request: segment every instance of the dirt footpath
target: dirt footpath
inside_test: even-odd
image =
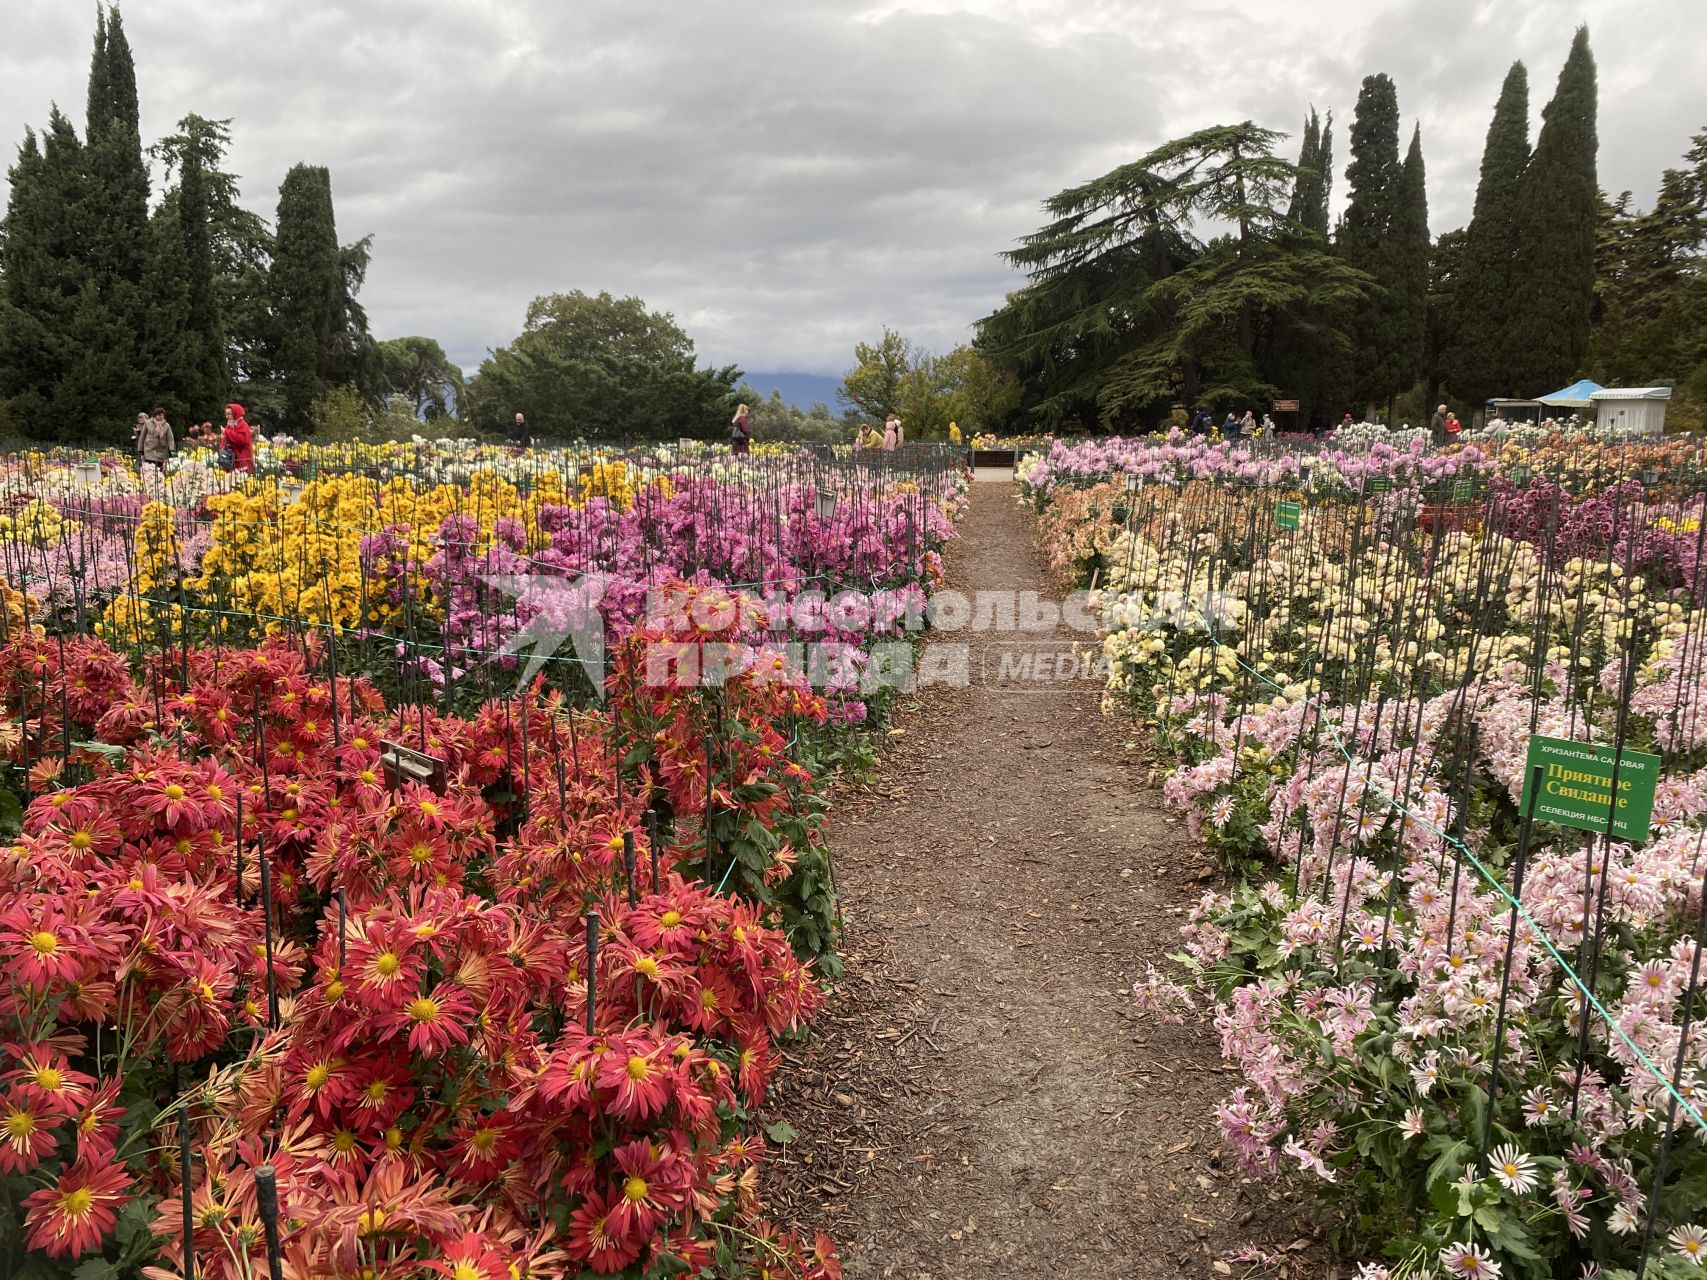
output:
[[[1212,1110],[1230,1088],[1207,1012],[1181,1026],[1138,1017],[1130,990],[1145,961],[1177,948],[1185,910],[1218,876],[1208,858],[1164,812],[1138,726],[1102,717],[1097,682],[988,682],[1016,641],[1060,652],[1089,637],[959,631],[938,642],[970,644],[971,686],[925,690],[885,743],[883,770],[874,787],[839,798],[830,830],[846,915],[846,974],[808,1044],[789,1053],[770,1108],[799,1132],[774,1158],[766,1192],[779,1216],[831,1231],[841,1245],[849,1278],[1074,1277],[1079,1280],[1248,1274],[1247,1266],[1216,1261],[1252,1242],[1292,1261],[1266,1275],[1331,1276],[1297,1211],[1226,1167]],[[980,483],[949,560],[950,585],[963,590],[1030,590],[1060,598],[1034,545],[1034,523],[1005,484]]]

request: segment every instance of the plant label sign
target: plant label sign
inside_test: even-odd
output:
[[[1529,740],[1521,811],[1528,812],[1537,768],[1541,770],[1540,793],[1535,799],[1535,818],[1600,834],[1606,831],[1611,804],[1614,758],[1618,757],[1616,806],[1613,811],[1612,832],[1616,838],[1637,843],[1648,839],[1661,761],[1659,756],[1626,749],[1620,753],[1611,747],[1533,735]]]
[[[1474,483],[1465,479],[1454,483],[1452,490],[1452,502],[1470,502],[1474,496]]]
[[[1276,509],[1276,528],[1283,530],[1295,530],[1300,527],[1301,517],[1301,503],[1293,501],[1278,501]]]
[[[1391,490],[1391,479],[1387,477],[1372,477],[1367,480],[1366,492],[1370,494],[1380,494]]]

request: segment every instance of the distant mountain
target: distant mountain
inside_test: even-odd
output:
[[[833,414],[840,414],[841,408],[836,399],[836,392],[841,380],[835,376],[801,373],[748,373],[744,380],[768,398],[773,390],[780,391],[783,400],[808,412],[816,401],[828,405]]]

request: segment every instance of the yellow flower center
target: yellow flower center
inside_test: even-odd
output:
[[[54,933],[46,931],[38,931],[31,935],[30,942],[35,951],[43,957],[55,955],[58,950],[58,939]]]
[[[661,925],[666,928],[673,928],[681,924],[682,920],[681,914],[674,910],[668,910],[661,916],[660,921]]]
[[[36,1085],[47,1092],[58,1092],[62,1086],[62,1075],[58,1069],[47,1066],[37,1068],[33,1075],[33,1079]]]
[[[376,1207],[361,1214],[358,1219],[358,1227],[361,1234],[366,1235],[381,1231],[387,1216],[384,1209]]]
[[[440,1015],[440,1010],[435,1000],[430,997],[420,997],[410,1003],[407,1011],[413,1020],[419,1022],[428,1022],[436,1020]]]
[[[332,1144],[333,1152],[346,1155],[354,1151],[357,1145],[356,1135],[350,1130],[343,1128],[338,1128],[334,1134]]]
[[[185,795],[184,789],[176,783],[168,784],[164,789],[164,794],[166,798],[172,801],[182,800]]]
[[[410,849],[409,856],[412,863],[418,866],[427,862],[432,858],[432,849],[424,843],[418,841]]]
[[[326,995],[329,1000],[335,1001],[341,998],[345,991],[345,986],[341,980],[335,978],[326,986]]]
[[[209,783],[206,789],[206,793],[209,799],[216,801],[223,800],[223,790],[217,783]]]
[[[5,1129],[7,1137],[15,1140],[27,1138],[34,1133],[37,1127],[33,1115],[27,1111],[12,1111],[6,1116]]]
[[[477,1151],[484,1153],[491,1151],[496,1145],[499,1136],[497,1130],[486,1126],[475,1131],[471,1136],[470,1143],[471,1147]]]
[[[631,1203],[636,1203],[645,1199],[650,1189],[646,1180],[638,1176],[631,1176],[624,1182],[624,1198]]]
[[[657,961],[652,956],[644,956],[635,962],[635,970],[647,979],[656,980],[659,974],[659,967]]]
[[[452,1280],[482,1280],[481,1274],[477,1268],[466,1262],[459,1261],[453,1265],[450,1274]]]
[[[395,976],[399,971],[401,967],[400,959],[394,953],[384,952],[376,959],[375,966],[376,971],[383,977],[388,978]]]
[[[67,1218],[80,1219],[90,1214],[93,1203],[93,1193],[85,1187],[80,1187],[59,1196],[59,1209]]]
[[[305,1083],[311,1089],[318,1089],[327,1083],[331,1074],[330,1068],[325,1064],[315,1064],[309,1068],[305,1075]]]

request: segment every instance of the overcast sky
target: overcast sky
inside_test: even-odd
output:
[[[1707,118],[1707,28],[1701,0],[1312,0],[1308,3],[1081,0],[347,0],[128,0],[122,11],[137,63],[145,142],[189,112],[235,119],[232,161],[247,203],[271,218],[282,173],[298,160],[330,166],[341,239],[374,234],[374,262],[363,297],[377,335],[430,334],[466,367],[515,335],[531,296],[576,288],[637,295],[676,314],[706,359],[759,371],[843,372],[855,341],[890,326],[939,351],[953,344],[1018,281],[995,255],[1040,222],[1040,200],[1195,127],[1248,119],[1294,134],[1309,103],[1336,115],[1336,207],[1344,196],[1345,135],[1361,77],[1382,70],[1395,78],[1406,123],[1421,120],[1434,231],[1465,221],[1498,82],[1514,57],[1528,63],[1535,128],[1578,22],[1588,21],[1600,75],[1600,182],[1610,192],[1632,189],[1643,206]],[[0,45],[0,139],[9,151],[56,99],[81,128],[94,5],[56,0],[5,0],[7,37]]]

